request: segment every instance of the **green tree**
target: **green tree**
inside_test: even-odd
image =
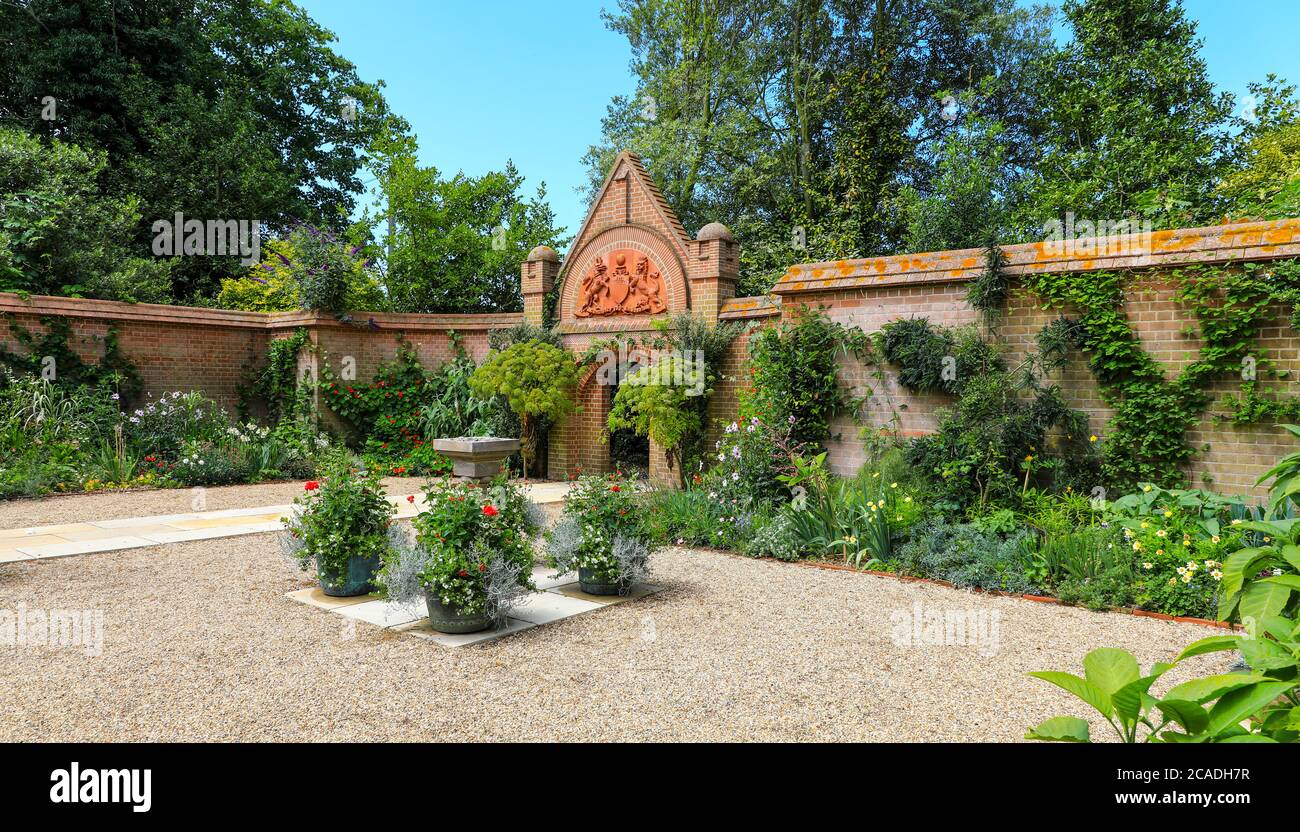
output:
[[[1044,224],[1069,212],[1093,220],[1118,220],[1145,214],[1160,228],[1214,219],[1212,190],[1223,169],[1227,147],[1225,128],[1231,107],[1230,95],[1216,93],[1208,77],[1194,23],[1186,17],[1179,0],[1069,0],[1062,7],[1074,37],[1041,61],[1038,68],[1044,103],[1036,128],[1043,140],[1042,157],[1026,185],[1027,201],[1018,215],[1022,232],[1038,240]]]
[[[504,350],[492,354],[474,373],[469,382],[472,391],[481,398],[501,397],[520,421],[523,465],[526,479],[529,460],[533,457],[541,427],[562,418],[575,410],[573,392],[578,379],[578,368],[571,355],[562,349],[541,341],[515,343]]]
[[[980,116],[1002,125],[1010,152],[1003,163],[1011,167],[1034,157],[1027,116],[1037,106],[1024,69],[1050,43],[1042,11],[1019,9],[1011,0],[974,0],[960,4],[931,0],[763,0],[742,4],[711,0],[623,0],[606,24],[629,39],[636,95],[615,97],[607,109],[601,141],[586,153],[593,195],[618,150],[631,149],[641,156],[689,230],[714,220],[726,222],[744,242],[738,293],[763,294],[791,262],[889,253],[902,247],[908,227],[899,203],[905,183],[925,198],[943,152],[937,138],[950,128],[937,103],[947,90],[978,90],[967,102]]]
[[[541,244],[562,250],[570,238],[562,236],[564,229],[555,227],[554,213],[547,202],[544,183],[531,199],[520,196],[523,178],[511,162],[501,171],[473,177],[460,173],[446,180],[435,167],[419,167],[412,153],[404,150],[384,162],[381,212],[390,217],[392,232],[383,238],[388,250],[386,284],[393,308],[406,312],[475,312],[516,311],[523,308],[519,282],[520,267],[531,249]]]
[[[389,115],[379,87],[360,80],[353,65],[330,49],[335,38],[292,2],[262,0],[33,0],[0,4],[0,78],[0,119],[45,137],[58,137],[107,154],[109,164],[101,183],[104,193],[123,199],[136,195],[143,220],[133,239],[140,255],[148,252],[150,222],[182,212],[191,219],[259,219],[275,232],[298,220],[341,230],[363,186],[359,177],[370,145],[382,133],[405,127]],[[186,257],[176,263],[174,296],[211,295],[222,276],[242,273],[238,258]]]
[[[1270,74],[1265,82],[1249,84],[1250,96],[1239,119],[1241,129],[1237,137],[1234,168],[1219,184],[1217,191],[1223,203],[1223,211],[1227,216],[1273,219],[1300,215],[1300,99],[1296,99],[1296,87]]]
[[[102,195],[99,182],[106,165],[105,154],[55,139],[44,141],[17,129],[0,128],[0,291],[25,292],[36,294],[85,296],[116,300],[152,302],[166,301],[170,292],[169,262],[134,255],[130,242],[141,217],[136,199]]]

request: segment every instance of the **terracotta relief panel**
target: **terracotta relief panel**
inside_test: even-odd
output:
[[[666,291],[660,271],[647,256],[633,249],[617,249],[597,258],[583,278],[573,312],[577,317],[606,316],[625,314],[655,314],[666,311]]]

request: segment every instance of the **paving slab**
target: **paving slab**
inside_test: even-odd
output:
[[[511,616],[535,624],[545,624],[594,610],[602,609],[604,605],[551,592],[539,592],[530,594],[525,602],[511,611]]]
[[[574,582],[569,584],[548,590],[550,592],[560,594],[567,597],[603,605],[617,604],[632,600],[636,600],[661,591],[661,587],[648,584],[637,584],[626,595],[593,595],[582,591],[579,583]]]
[[[25,546],[19,547],[19,551],[30,555],[34,558],[62,557],[66,556],[151,546],[154,542],[144,538],[131,536],[123,536],[95,540],[68,542],[29,547]]]
[[[504,626],[498,629],[492,628],[476,633],[454,635],[436,632],[430,627],[427,617],[419,621],[395,628],[395,631],[433,642],[446,647],[464,647],[487,642],[537,626],[531,622],[510,618]]]
[[[286,595],[293,600],[329,611],[337,609],[341,607],[364,603],[374,600],[371,596],[367,595],[344,597],[326,595],[319,587],[315,587],[290,592]]]
[[[367,600],[362,603],[339,606],[331,612],[386,628],[412,623],[422,618],[427,618],[427,610],[423,601],[406,604],[382,600]]]

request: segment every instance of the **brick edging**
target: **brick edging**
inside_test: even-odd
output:
[[[696,546],[684,547],[752,561],[766,561],[778,564],[894,579],[903,583],[921,583],[961,591],[1087,610],[1087,608],[1068,604],[1055,597],[972,587],[968,588],[958,587],[949,582],[937,579],[873,570],[858,569],[847,565],[811,560],[785,561],[770,557],[753,557],[732,551],[712,547]],[[1112,607],[1107,612],[1181,623],[1186,623],[1239,632],[1243,631],[1240,625],[1187,616],[1173,616],[1168,614],[1125,607]]]

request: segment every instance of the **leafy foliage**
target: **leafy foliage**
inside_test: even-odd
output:
[[[574,411],[573,391],[578,379],[578,368],[569,354],[561,349],[541,341],[529,341],[513,344],[504,350],[493,353],[475,372],[468,382],[476,395],[484,398],[501,397],[521,422],[525,477],[529,462],[537,445],[536,429],[539,423],[556,421]]]
[[[790,422],[794,441],[820,442],[830,437],[830,419],[849,405],[849,396],[837,381],[838,357],[846,352],[860,356],[869,354],[869,341],[861,331],[831,321],[819,310],[802,308],[795,319],[760,331],[751,338],[752,388],[743,406],[746,411],[758,414],[770,422]]]
[[[284,520],[287,532],[297,543],[296,554],[304,569],[314,565],[325,584],[340,584],[346,579],[348,560],[353,557],[365,559],[382,558],[389,550],[388,528],[395,509],[387,499],[376,472],[356,469],[347,456],[336,456],[324,465],[322,480],[306,482],[304,493],[294,500],[300,511]]]

